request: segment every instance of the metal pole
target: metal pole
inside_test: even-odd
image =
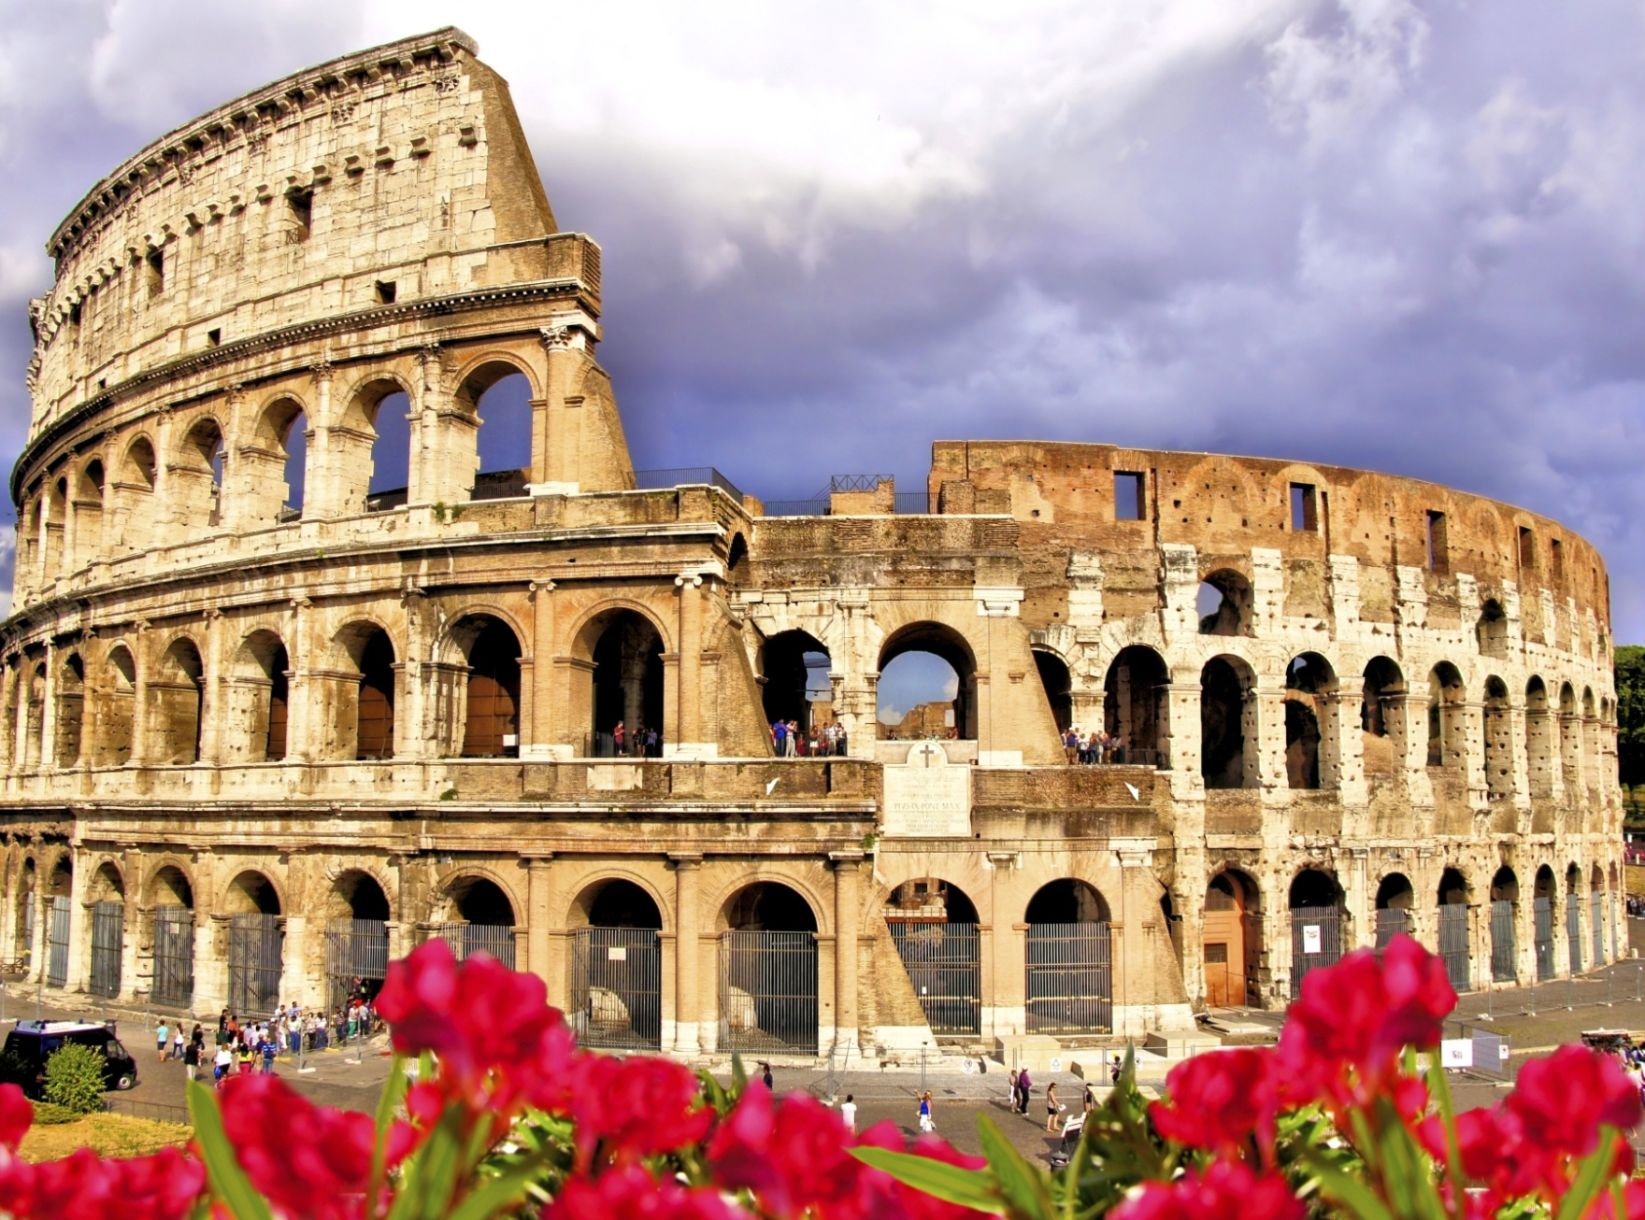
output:
[[[922,1043],[920,1055],[920,1087],[922,1094],[926,1091],[927,1085],[927,1044]]]

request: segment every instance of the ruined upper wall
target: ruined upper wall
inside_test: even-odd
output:
[[[1573,604],[1579,618],[1591,611],[1600,630],[1609,636],[1609,584],[1604,563],[1593,546],[1554,520],[1503,503],[1416,479],[1342,467],[1223,455],[1130,449],[1107,445],[1040,442],[942,441],[935,442],[928,490],[943,512],[1010,513],[1021,525],[1025,563],[1052,584],[1064,581],[1069,553],[1152,554],[1160,545],[1192,545],[1199,556],[1202,578],[1224,563],[1239,568],[1255,549],[1277,550],[1301,588],[1310,569],[1317,569],[1323,587],[1331,555],[1357,559],[1362,613],[1368,618],[1392,618],[1398,597],[1397,570],[1423,573],[1432,604],[1443,607],[1461,573],[1470,576],[1484,598],[1512,586],[1527,618],[1539,617],[1545,603],[1559,610]],[[1141,474],[1141,506],[1128,503],[1134,484],[1120,486],[1119,473]]]
[[[476,44],[459,30],[449,28],[329,61],[219,107],[150,144],[96,185],[61,224],[46,246],[57,261],[57,283],[30,308],[37,343],[29,374],[36,432],[80,403],[170,361],[316,319],[552,274],[550,263],[494,247],[539,241],[557,228],[503,80],[475,58]]]

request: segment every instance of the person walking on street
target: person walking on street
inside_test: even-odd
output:
[[[1057,1100],[1055,1081],[1047,1084],[1046,1097],[1047,1116],[1045,1128],[1047,1132],[1053,1131],[1058,1116],[1063,1107]]]
[[[854,1100],[854,1095],[848,1093],[840,1107],[840,1115],[849,1132],[854,1135],[856,1131],[856,1123],[857,1105]]]
[[[769,1091],[773,1090],[774,1079],[771,1067],[768,1062],[762,1061],[759,1065],[762,1070],[762,1081],[766,1089]]]
[[[169,1048],[169,1028],[165,1020],[161,1019],[156,1031],[156,1040],[159,1062],[164,1063],[167,1057]]]
[[[1018,1082],[1019,1074],[1017,1069],[1013,1068],[1009,1070],[1008,1081],[1008,1103],[1010,1108],[1014,1110],[1018,1108]]]
[[[932,1094],[926,1090],[920,1097],[918,1109],[918,1120],[919,1130],[923,1133],[934,1133],[935,1129],[932,1114]]]
[[[199,1071],[201,1044],[200,1040],[191,1040],[184,1049],[183,1056],[186,1078],[190,1081],[197,1080]]]
[[[1018,1073],[1018,1100],[1017,1111],[1024,1115],[1028,1115],[1029,1099],[1032,1087],[1029,1070],[1025,1067]]]

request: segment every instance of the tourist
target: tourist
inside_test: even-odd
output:
[[[250,1041],[246,1040],[241,1042],[237,1056],[238,1062],[237,1070],[239,1075],[244,1076],[252,1073],[256,1058],[256,1052]]]
[[[769,1091],[773,1090],[774,1082],[774,1078],[770,1064],[762,1060],[759,1065],[762,1070],[762,1081],[765,1088]]]
[[[630,735],[630,752],[633,757],[642,757],[646,733],[646,727],[638,721],[633,731]]]
[[[169,1029],[166,1021],[162,1018],[159,1023],[156,1032],[156,1041],[158,1053],[158,1061],[164,1063],[167,1058],[169,1047]]]
[[[179,1060],[183,1058],[185,1042],[185,1035],[182,1022],[180,1020],[175,1027],[172,1046],[172,1058]]]
[[[932,1095],[929,1090],[920,1095],[918,1110],[918,1120],[919,1130],[923,1133],[934,1133],[935,1129],[932,1114]]]
[[[1095,1105],[1095,1097],[1094,1088],[1088,1080],[1083,1087],[1082,1112],[1088,1115]]]
[[[1048,1133],[1053,1131],[1058,1116],[1065,1107],[1057,1101],[1056,1090],[1056,1085],[1053,1080],[1047,1086],[1045,1103],[1047,1112],[1045,1129]]]
[[[779,719],[772,722],[770,733],[774,754],[778,757],[785,757],[785,741],[787,730],[786,723]]]
[[[265,1075],[273,1075],[276,1045],[269,1034],[265,1033],[258,1043],[257,1049],[262,1061],[261,1073]]]
[[[1008,1106],[1014,1110],[1018,1107],[1018,1082],[1019,1074],[1017,1069],[1013,1068],[1009,1070],[1008,1081]]]
[[[647,757],[660,757],[660,735],[655,727],[646,729],[645,746],[645,753]]]
[[[203,1039],[196,1039],[188,1042],[183,1052],[183,1061],[187,1080],[193,1081],[198,1078]]]
[[[216,1049],[213,1066],[214,1082],[220,1087],[222,1083],[230,1073],[233,1062],[233,1055],[228,1046],[227,1042],[220,1042]]]
[[[854,1100],[854,1095],[848,1093],[840,1107],[841,1118],[850,1133],[854,1135],[856,1131],[856,1122],[857,1106]]]
[[[1025,1067],[1020,1070],[1017,1080],[1017,1112],[1024,1115],[1028,1115],[1029,1107],[1029,1100],[1032,1086],[1029,1069]]]

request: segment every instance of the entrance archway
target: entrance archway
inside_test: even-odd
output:
[[[1455,868],[1447,868],[1442,875],[1438,891],[1438,945],[1452,988],[1460,994],[1469,989],[1471,982],[1471,951],[1468,884],[1462,873]]]
[[[610,612],[584,628],[583,638],[592,639],[591,754],[596,757],[629,756],[633,757],[660,756],[665,741],[663,642],[656,625],[637,611],[623,609]],[[657,739],[653,746],[650,736],[654,731]],[[622,729],[619,747],[617,727]]]
[[[198,648],[189,637],[179,637],[169,646],[161,660],[158,675],[148,684],[149,704],[152,714],[148,756],[157,762],[171,764],[192,764],[198,761],[201,741],[204,683],[203,662]]]
[[[720,1050],[816,1054],[818,1036],[817,925],[811,908],[798,892],[779,882],[758,882],[742,888],[727,901],[722,911],[719,956],[719,1046]]]
[[[580,1045],[608,1049],[655,1050],[661,1047],[661,913],[653,897],[633,880],[613,879],[595,883],[583,892],[573,907],[572,919],[581,923],[575,927],[568,1016]]]
[[[504,757],[518,754],[521,646],[513,631],[500,620],[488,615],[475,615],[459,621],[452,634],[463,651],[468,668],[464,705],[465,710],[461,754],[466,757]]]
[[[68,967],[73,917],[72,891],[73,877],[73,863],[66,853],[57,860],[48,880],[47,890],[46,985],[63,988],[68,983]]]
[[[1227,868],[1212,877],[1206,889],[1202,930],[1202,954],[1206,990],[1205,1003],[1211,1007],[1242,1007],[1255,1002],[1259,995],[1256,980],[1261,951],[1260,892],[1254,882],[1244,874]]]
[[[257,871],[239,873],[225,893],[224,908],[229,914],[228,1000],[231,1013],[256,1018],[270,1014],[278,1003],[283,967],[283,922],[280,899],[270,879]]]
[[[1289,786],[1293,789],[1316,789],[1336,786],[1337,739],[1334,701],[1338,686],[1333,666],[1319,653],[1307,652],[1296,657],[1287,665],[1284,700],[1286,723],[1286,767]]]
[[[1537,871],[1534,882],[1533,903],[1534,946],[1539,982],[1556,978],[1554,955],[1554,923],[1553,908],[1557,887],[1552,868],[1544,863]]]
[[[971,899],[958,887],[940,879],[927,877],[902,883],[889,893],[884,918],[931,1030],[939,1036],[979,1036],[981,1028],[981,961],[978,911]]]
[[[357,1000],[370,1001],[382,987],[388,965],[390,904],[384,889],[374,876],[362,869],[348,869],[337,876],[331,888],[326,936],[326,970],[330,1011],[335,1011]]]
[[[91,948],[87,988],[92,994],[108,997],[118,996],[121,988],[124,934],[126,908],[124,880],[118,868],[111,862],[104,862],[96,871],[90,889],[90,908]]]
[[[1030,1033],[1086,1034],[1109,1032],[1112,1028],[1112,962],[1109,905],[1097,889],[1084,881],[1067,878],[1048,883],[1035,893],[1026,910],[1027,933],[1025,974],[1026,1030]]]
[[[1303,979],[1312,970],[1336,964],[1342,955],[1344,911],[1344,894],[1334,876],[1317,868],[1308,868],[1298,873],[1290,888],[1289,901],[1292,937],[1291,993],[1293,1000],[1300,995]]]
[[[1581,899],[1580,895],[1581,875],[1577,865],[1573,863],[1567,868],[1564,899],[1569,968],[1570,974],[1575,975],[1583,969],[1584,948],[1581,932]]]
[[[1072,679],[1066,662],[1059,656],[1043,648],[1034,648],[1033,653],[1041,683],[1048,700],[1059,736],[1066,733],[1072,723]]]
[[[450,882],[446,890],[451,914],[456,917],[433,927],[430,934],[446,940],[456,958],[461,962],[476,953],[484,952],[511,969],[515,967],[515,939],[516,913],[512,902],[499,885],[484,877],[464,876]]]
[[[1602,966],[1606,960],[1605,947],[1605,894],[1603,872],[1596,863],[1591,869],[1590,880],[1590,922],[1593,951],[1592,963],[1594,967]]]
[[[1362,679],[1361,729],[1364,766],[1367,779],[1402,782],[1406,752],[1405,700],[1407,692],[1403,675],[1397,664],[1385,656],[1376,656],[1365,666]]]
[[[1104,727],[1109,736],[1118,742],[1114,759],[1115,763],[1163,768],[1168,764],[1163,749],[1169,730],[1168,698],[1166,690],[1171,678],[1162,656],[1147,646],[1134,645],[1121,649],[1109,667],[1104,680]]]
[[[1399,934],[1415,935],[1411,912],[1414,903],[1414,890],[1409,880],[1403,873],[1393,872],[1384,876],[1379,884],[1375,900],[1375,925],[1376,949],[1383,949]]]
[[[1518,978],[1516,937],[1519,891],[1517,877],[1512,868],[1504,866],[1493,876],[1490,889],[1491,911],[1491,955],[1493,980],[1497,982],[1516,983]]]
[[[149,995],[156,1004],[187,1009],[193,1000],[195,931],[193,890],[188,879],[176,866],[166,865],[159,869],[149,883],[148,902],[152,908],[152,976]]]
[[[876,716],[881,736],[893,740],[913,740],[937,737],[976,739],[979,731],[976,702],[976,662],[969,644],[957,631],[941,623],[923,622],[906,625],[893,632],[880,651],[876,689]]]
[[[1206,663],[1201,675],[1201,769],[1206,789],[1236,789],[1256,786],[1258,782],[1260,745],[1256,719],[1256,702],[1251,696],[1255,681],[1251,668],[1240,658],[1219,655]]]

